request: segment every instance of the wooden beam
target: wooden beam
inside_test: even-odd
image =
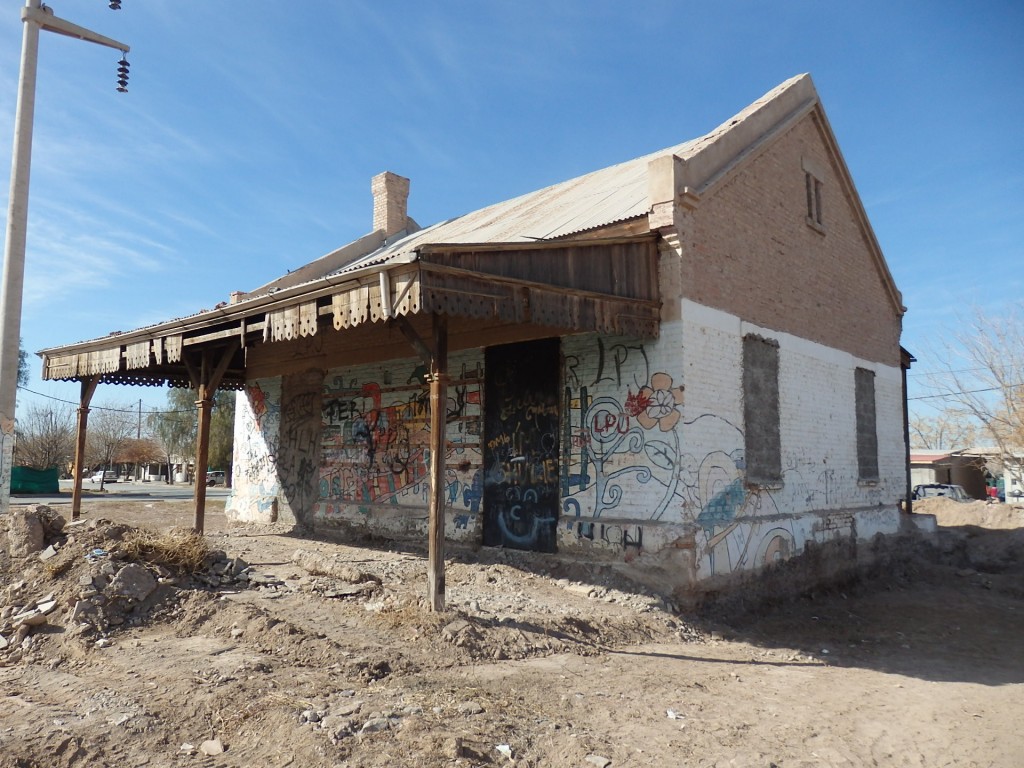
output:
[[[642,232],[635,234],[627,234],[621,236],[582,238],[541,240],[525,242],[455,243],[430,243],[417,246],[418,252],[425,255],[440,252],[451,253],[474,252],[484,253],[557,250],[581,246],[589,247],[615,245],[626,245],[657,241],[658,233]]]
[[[241,319],[239,327],[222,330],[199,335],[182,339],[182,346],[191,346],[229,338],[240,338],[244,333],[244,328],[245,318]]]
[[[79,520],[81,507],[83,466],[85,453],[87,426],[89,406],[99,380],[99,375],[82,378],[81,387],[80,404],[78,409],[77,430],[73,474],[72,499],[72,520]]]
[[[428,368],[431,367],[434,354],[421,338],[405,315],[399,315],[394,318],[394,322],[410,344],[414,349]],[[435,329],[437,315],[434,315]],[[435,350],[436,348],[436,333],[435,335]]]
[[[181,361],[186,369],[193,388],[198,389],[201,383],[202,378],[201,374],[201,370],[197,368],[194,361],[190,357],[186,350],[182,348],[181,357]]]
[[[428,560],[428,591],[431,611],[442,612],[445,608],[444,542],[445,534],[445,467],[447,384],[448,380],[447,357],[447,315],[433,314],[433,329],[434,354],[430,362],[428,378],[430,385],[430,482]]]
[[[210,376],[208,385],[213,392],[219,387],[223,377],[229,366],[232,359],[240,344],[240,340],[236,338],[231,340],[227,346],[221,352],[221,356]]]

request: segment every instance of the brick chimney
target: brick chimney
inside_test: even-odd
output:
[[[390,172],[384,172],[372,178],[371,189],[374,198],[373,215],[373,231],[383,231],[386,239],[408,228],[407,202],[410,185],[409,179]]]

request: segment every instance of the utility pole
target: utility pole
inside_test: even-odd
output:
[[[10,487],[16,412],[18,360],[19,356],[31,156],[39,35],[40,30],[49,31],[116,49],[125,54],[130,50],[129,46],[59,18],[39,0],[27,0],[21,12],[23,24],[23,42],[14,133],[10,193],[5,240],[3,275],[0,287],[0,514],[9,511]],[[124,84],[128,65],[124,63]],[[111,9],[120,5],[111,3]]]

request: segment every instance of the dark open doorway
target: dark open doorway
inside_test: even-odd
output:
[[[557,338],[488,348],[485,353],[484,448],[484,545],[550,552],[556,551],[556,530],[559,496],[559,402],[560,344]]]

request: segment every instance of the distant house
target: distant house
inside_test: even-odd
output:
[[[809,75],[790,79],[705,136],[422,229],[407,215],[408,180],[387,172],[373,179],[374,220],[372,233],[212,311],[107,338],[44,351],[46,378],[153,382],[239,389],[231,515],[242,520],[287,520],[322,533],[366,532],[389,537],[426,537],[432,480],[443,503],[445,537],[469,544],[567,553],[608,562],[646,583],[688,597],[744,581],[763,567],[833,545],[848,558],[863,541],[900,530],[899,502],[907,486],[900,337],[904,308]],[[445,392],[443,408],[431,408],[430,394]],[[432,466],[431,442],[444,448]]]
[[[1021,502],[1024,491],[1024,455],[1017,453],[1004,454],[1000,449],[993,447],[973,447],[954,452],[954,457],[963,468],[961,472],[968,493],[976,498],[987,498],[987,486],[993,486],[1002,490],[1007,501]]]
[[[956,484],[963,487],[971,497],[981,500],[988,498],[987,487],[994,486],[1004,490],[1007,501],[1017,501],[1024,497],[1024,460],[1019,455],[1003,457],[997,448],[976,447],[953,450],[934,450],[912,449],[910,457],[911,485],[930,483]]]
[[[962,486],[970,497],[981,500],[987,498],[986,466],[985,458],[962,451],[934,450],[912,449],[910,460],[911,486],[922,484],[950,484]]]
[[[910,456],[910,473],[912,486],[923,484],[950,484],[955,482],[952,480],[953,458],[950,451],[942,450],[912,449]]]

